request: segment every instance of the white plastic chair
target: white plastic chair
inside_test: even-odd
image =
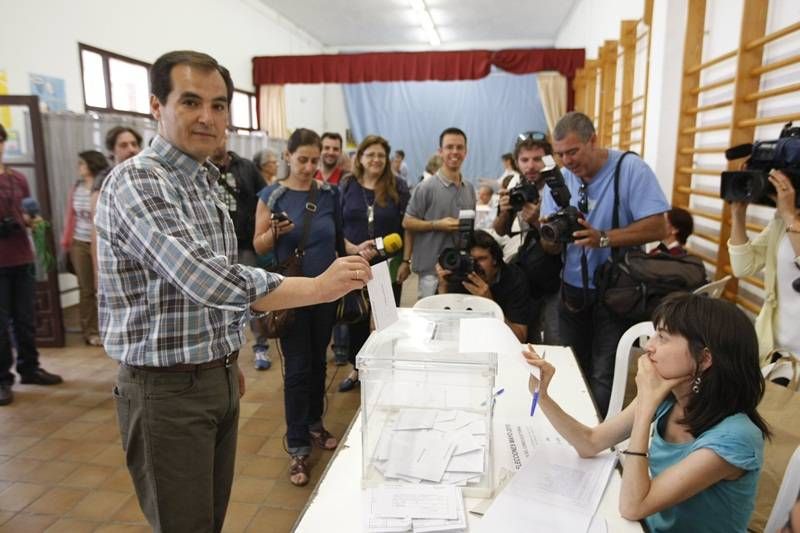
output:
[[[720,298],[723,294],[725,288],[728,282],[733,277],[729,275],[717,280],[709,283],[698,288],[693,292],[695,295],[704,294],[711,298]]]
[[[635,324],[624,333],[619,342],[617,348],[615,362],[614,375],[610,400],[606,418],[608,419],[621,412],[623,404],[628,375],[629,363],[633,345],[638,339],[640,342],[640,346],[643,347],[647,340],[654,334],[655,330],[652,322],[646,321]]]
[[[504,320],[504,315],[502,310],[498,304],[490,299],[478,296],[461,294],[437,294],[420,299],[414,304],[413,308],[418,309],[441,310],[480,311],[493,313],[494,317],[500,320]]]
[[[791,509],[797,500],[798,494],[800,490],[800,446],[798,446],[790,459],[786,469],[779,489],[765,528],[765,533],[776,533],[786,523]]]

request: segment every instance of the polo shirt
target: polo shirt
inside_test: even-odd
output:
[[[407,214],[420,220],[431,221],[447,217],[458,218],[459,210],[474,210],[476,205],[476,194],[473,185],[462,178],[461,184],[457,185],[438,172],[432,178],[425,180],[414,188],[413,194],[406,210]],[[435,265],[442,250],[448,247],[457,246],[458,232],[425,231],[415,233],[412,260],[412,268],[415,272],[429,274],[435,272]]]

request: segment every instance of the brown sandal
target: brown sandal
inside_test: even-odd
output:
[[[309,468],[306,462],[308,455],[297,455],[291,457],[291,460],[289,472],[289,478],[291,483],[296,486],[304,486],[308,484],[310,478],[309,473]]]
[[[338,440],[323,427],[321,430],[317,432],[309,430],[310,439],[315,445],[324,450],[335,450],[338,445]]]

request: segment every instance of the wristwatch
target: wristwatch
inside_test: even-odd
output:
[[[601,248],[608,248],[610,245],[610,239],[605,231],[600,231],[599,246]]]

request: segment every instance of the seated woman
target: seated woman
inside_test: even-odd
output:
[[[800,254],[800,210],[797,206],[796,192],[792,181],[784,172],[774,171],[769,176],[770,183],[775,187],[776,193],[772,198],[776,203],[775,217],[760,234],[750,241],[746,231],[746,212],[748,204],[744,202],[731,202],[732,227],[728,247],[733,275],[739,278],[752,275],[764,269],[764,303],[755,323],[759,341],[759,351],[764,363],[773,350],[784,350],[800,355],[800,328],[796,327],[796,318],[800,312]]]
[[[620,498],[620,514],[631,521],[645,519],[651,532],[745,532],[754,505],[757,483],[763,460],[764,439],[770,432],[756,410],[764,390],[764,381],[758,367],[758,344],[754,329],[746,315],[728,301],[681,293],[668,296],[654,312],[655,335],[647,344],[645,354],[640,357],[636,376],[637,396],[621,413],[592,428],[583,425],[562,410],[546,392],[556,369],[533,352],[523,352],[529,363],[541,370],[539,405],[556,430],[573,445],[581,457],[591,457],[628,438]]]

